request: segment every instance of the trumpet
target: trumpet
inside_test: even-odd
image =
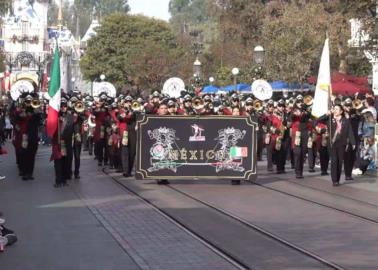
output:
[[[85,106],[83,102],[82,101],[78,101],[77,102],[76,101],[74,105],[74,109],[77,113],[81,113],[84,112],[85,108]]]
[[[41,101],[37,98],[33,98],[33,99],[30,104],[30,105],[33,109],[37,109],[41,107]]]

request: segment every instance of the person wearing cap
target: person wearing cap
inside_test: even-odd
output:
[[[24,103],[21,109],[18,113],[16,118],[17,118],[18,125],[20,128],[20,134],[21,142],[19,154],[19,163],[20,173],[22,176],[22,180],[26,181],[29,180],[34,180],[33,174],[34,170],[35,161],[36,153],[38,149],[39,135],[39,128],[41,125],[42,118],[40,108],[33,108],[31,105],[33,99],[38,98],[31,94],[28,94],[25,98]]]
[[[274,127],[273,128],[272,122],[272,118],[274,110],[274,104],[273,100],[268,100],[266,110],[262,117],[263,125],[264,133],[265,131],[264,138],[264,143],[266,147],[267,155],[267,170],[271,172],[272,170],[273,172],[273,144],[272,135]]]
[[[187,93],[184,97],[183,104],[183,110],[185,115],[194,115],[195,113],[192,107],[192,97],[188,94]]]
[[[150,99],[148,103],[145,106],[144,105],[146,114],[156,114],[159,106],[160,100],[161,95],[160,94],[158,91],[154,91],[152,94]]]
[[[54,162],[55,178],[55,182],[54,187],[59,188],[68,185],[67,181],[71,176],[71,164],[69,160],[69,156],[72,155],[72,145],[73,141],[72,139],[74,131],[74,121],[73,116],[68,110],[68,106],[66,97],[62,97],[61,102],[61,106],[59,114],[59,128],[52,140],[52,154],[51,158]]]
[[[108,110],[105,106],[106,95],[100,95],[100,101],[96,103],[96,107],[92,112],[95,117],[95,127],[93,139],[95,147],[95,155],[98,162],[98,166],[107,165],[108,160],[107,149],[107,128],[109,125],[109,120],[110,116]]]
[[[295,174],[297,179],[303,179],[303,173],[304,161],[307,151],[308,153],[309,138],[309,134],[312,130],[312,126],[310,120],[311,115],[308,111],[304,109],[303,99],[299,96],[297,98],[293,108],[292,117],[292,123],[291,140],[294,157]]]
[[[75,100],[71,98],[71,102],[73,105],[74,109],[72,110],[74,125],[74,136],[73,149],[74,171],[74,175],[75,179],[80,179],[80,163],[81,153],[83,138],[83,125],[85,117],[84,111],[82,112],[78,111],[75,109],[77,104],[77,102],[82,102],[80,99],[80,95],[76,93]],[[71,165],[72,163],[72,157],[71,159]]]
[[[285,100],[281,100],[277,102],[277,108],[273,114],[271,118],[272,122],[272,136],[271,138],[273,146],[273,154],[275,158],[275,161],[277,169],[277,174],[281,174],[285,173],[285,167],[287,152],[288,145],[289,131],[287,128],[288,116],[285,111]]]
[[[359,144],[357,143],[355,148],[354,149],[349,141],[345,151],[344,160],[344,169],[345,179],[348,180],[353,180],[352,173],[356,160],[357,156],[357,154],[359,151]],[[343,109],[344,107],[345,117],[350,120],[349,121],[351,125],[352,131],[355,139],[359,138],[358,137],[358,130],[359,124],[361,119],[360,116],[355,108],[353,108],[353,104],[352,99],[348,97],[348,98],[345,99]]]
[[[177,115],[177,107],[175,101],[171,100],[170,99],[167,103],[168,110],[168,114],[171,115]]]

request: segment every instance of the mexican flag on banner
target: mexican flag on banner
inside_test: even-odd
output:
[[[61,101],[60,78],[60,59],[58,45],[57,43],[55,50],[51,72],[51,78],[49,83],[48,92],[50,98],[49,102],[47,122],[46,124],[47,134],[49,137],[53,137],[58,128],[59,114]]]

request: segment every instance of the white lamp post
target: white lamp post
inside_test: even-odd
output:
[[[239,73],[239,69],[235,67],[235,68],[232,69],[232,73],[234,80],[234,89],[236,92],[237,88],[237,76]]]
[[[254,59],[255,63],[259,64],[259,65],[263,63],[265,54],[265,51],[263,47],[259,45],[254,48]]]
[[[211,84],[212,86],[215,80],[214,77],[209,77],[210,86]]]
[[[100,75],[100,80],[103,81],[106,79],[106,76],[103,74]]]
[[[200,77],[201,73],[201,65],[202,65],[198,58],[196,58],[195,62],[193,64],[193,69],[194,75],[195,73],[197,77]]]

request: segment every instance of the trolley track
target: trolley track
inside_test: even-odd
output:
[[[281,180],[286,183],[287,183],[312,191],[316,194],[320,193],[325,194],[325,200],[317,200],[310,198],[314,196],[313,194],[307,195],[304,193],[300,193],[290,190],[290,187],[288,188],[277,187],[273,184],[267,184],[258,180],[251,183],[265,189],[280,193],[291,197],[305,201],[339,212],[361,219],[363,221],[372,223],[378,225],[378,204],[368,202],[361,200],[348,196],[333,192],[328,191],[291,180]],[[334,200],[336,196],[341,201]],[[333,197],[333,201],[329,201],[331,197]]]
[[[279,244],[284,249],[289,249],[303,257],[309,258],[312,261],[318,262],[319,266],[314,268],[310,267],[307,269],[346,269],[335,263],[325,259],[320,256],[301,247],[282,238],[281,237],[270,232],[257,225],[250,222],[208,202],[197,198],[178,189],[172,186],[168,185],[163,188],[170,190],[202,205],[215,212],[236,222],[240,225],[255,233],[267,238]],[[173,214],[161,207],[154,201],[142,196],[138,191],[131,187],[123,181],[117,178],[112,176],[113,180],[122,187],[140,198],[152,206],[164,215],[205,243],[223,257],[232,262],[241,269],[278,269],[276,268],[266,268],[256,267],[238,257],[238,255],[228,251],[226,247],[222,247],[210,239],[207,239],[207,237],[186,224],[179,219]]]

